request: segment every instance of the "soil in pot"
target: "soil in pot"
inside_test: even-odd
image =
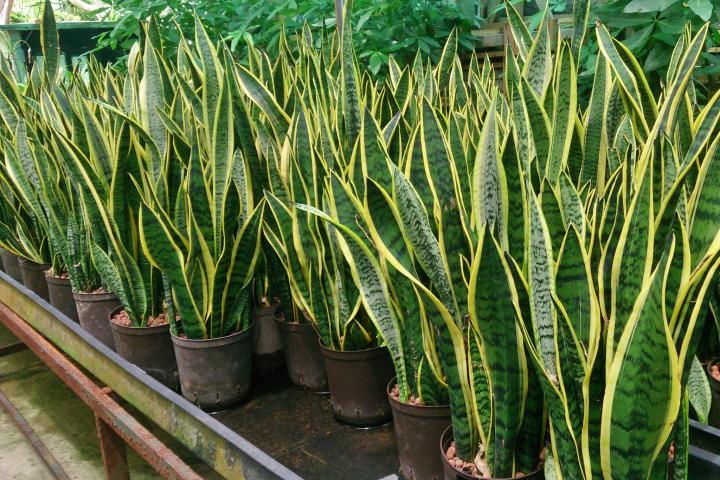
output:
[[[225,337],[203,340],[194,340],[171,335],[174,348],[182,394],[187,399],[205,410],[223,410],[237,403],[245,397],[250,391],[252,369],[252,326],[247,329]]]
[[[337,420],[346,425],[358,428],[365,428],[383,425],[391,421],[392,415],[386,388],[389,381],[395,376],[393,363],[386,347],[379,347],[357,351],[336,351],[320,345],[327,372],[331,406]]]
[[[716,428],[720,428],[720,362],[708,364],[709,381],[711,389],[712,399],[710,412],[708,420],[710,425]]]
[[[67,273],[57,276],[53,276],[47,271],[46,278],[50,303],[62,313],[75,322],[79,321],[75,300],[73,296],[71,284]]]
[[[49,302],[48,286],[45,277],[45,271],[50,268],[50,264],[40,264],[21,258],[20,257],[19,263],[22,280],[24,285],[45,300]]]
[[[115,349],[115,344],[109,320],[109,314],[114,310],[120,307],[120,303],[116,295],[108,292],[103,289],[99,289],[89,293],[82,293],[74,292],[73,294],[76,304],[80,325],[87,331],[114,351]]]
[[[443,433],[440,439],[440,457],[443,464],[444,476],[444,480],[514,480],[518,479],[529,480],[544,480],[544,475],[543,466],[545,451],[541,452],[538,459],[538,468],[532,472],[516,472],[515,476],[505,479],[500,479],[483,475],[478,470],[474,462],[464,460],[457,457],[455,453],[455,444],[452,437],[452,426],[449,426]]]
[[[3,267],[3,271],[16,281],[22,284],[22,277],[19,264],[19,260],[18,256],[7,250],[3,248],[0,248],[0,257],[2,260]]]
[[[274,319],[276,314],[280,307],[279,303],[256,307],[253,311],[253,320],[255,324],[255,328],[253,334],[253,368],[256,374],[263,375],[271,373],[282,367],[284,363],[283,345],[279,330]]]
[[[275,319],[282,341],[284,355],[288,373],[290,378],[294,384],[318,392],[327,392],[327,378],[325,366],[319,345],[319,338],[312,324],[308,323],[287,322],[283,313],[278,310]]]
[[[451,414],[449,405],[441,406],[425,406],[419,399],[412,397],[408,403],[404,403],[399,400],[399,390],[393,378],[387,386],[390,403],[392,410],[395,433],[402,473],[405,480],[441,480],[443,476],[443,464],[437,453],[437,445],[442,434],[451,424]]]
[[[122,306],[110,313],[109,321],[117,352],[122,357],[137,366],[157,380],[173,390],[177,389],[177,365],[168,322],[164,313],[157,316],[148,318],[147,327],[133,327],[129,317]]]

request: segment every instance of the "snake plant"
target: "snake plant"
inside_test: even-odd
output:
[[[225,49],[219,54],[198,21],[195,40],[196,51],[184,50],[205,81],[188,90],[175,106],[180,119],[185,114],[193,115],[197,101],[202,122],[188,122],[167,129],[160,116],[163,100],[162,91],[153,91],[158,84],[163,84],[161,55],[152,52],[150,43],[146,43],[144,91],[148,98],[147,120],[149,137],[156,140],[156,145],[174,149],[171,155],[181,169],[174,177],[179,181],[171,189],[167,178],[150,169],[144,170],[139,189],[144,195],[139,217],[142,248],[150,262],[164,274],[169,282],[185,336],[191,339],[216,338],[246,329],[249,325],[251,283],[260,251],[264,204],[262,199],[254,199],[250,169],[238,145],[234,127],[234,111],[239,105],[237,86],[233,76],[237,67]],[[152,102],[160,102],[156,104],[158,118],[153,120]],[[186,82],[191,79],[179,76],[168,81]],[[156,64],[149,70],[148,60]]]
[[[85,141],[84,128],[76,128],[81,114],[76,111],[70,95],[62,83],[54,66],[58,54],[57,33],[52,9],[46,1],[41,24],[41,37],[45,61],[40,83],[28,85],[23,97],[17,87],[11,69],[3,69],[2,77],[5,87],[1,99],[4,122],[14,141],[4,143],[7,152],[5,167],[7,178],[5,193],[13,189],[30,215],[17,215],[17,219],[32,219],[32,225],[17,221],[19,244],[15,252],[39,263],[44,263],[50,255],[51,274],[58,275],[68,273],[74,290],[80,292],[91,291],[99,286],[99,280],[90,260],[88,219],[80,198],[81,194],[66,176],[64,164],[64,151],[60,146],[59,137],[74,138],[76,147],[81,148],[94,140],[91,136]],[[40,239],[46,254],[34,247],[38,243],[27,240],[33,235],[41,235],[46,234],[46,240]],[[12,238],[9,229],[5,229],[7,238]]]
[[[0,72],[0,82],[2,86],[0,93],[0,115],[3,127],[0,137],[0,152],[3,156],[0,174],[3,184],[0,199],[8,216],[0,227],[0,242],[4,248],[24,258],[37,263],[57,265],[58,258],[53,254],[48,237],[48,226],[44,212],[38,200],[38,193],[41,189],[40,178],[36,169],[36,159],[44,157],[43,147],[34,129],[35,121],[40,115],[24,99],[11,69],[3,58],[3,67]]]
[[[720,246],[718,211],[720,93],[700,103],[691,79],[708,31],[681,35],[661,92],[654,91],[631,53],[599,24],[595,36],[600,49],[587,106],[577,98],[577,63],[584,36],[555,40],[545,17],[532,33],[510,4],[506,12],[516,47],[505,54],[502,80],[490,64],[473,57],[465,69],[456,53],[457,34],[451,34],[437,65],[426,64],[420,54],[410,66],[390,60],[388,78],[379,82],[357,66],[348,22],[340,35],[314,40],[308,28],[294,39],[281,37],[277,59],[248,46],[248,63],[238,66],[225,46],[214,46],[198,21],[194,40],[181,39],[176,58],[168,58],[151,21],[130,56],[126,75],[89,63],[84,76],[58,78],[52,21],[46,16],[44,31],[48,59],[21,90],[6,65],[0,62],[0,151],[0,244],[35,261],[53,261],[53,269],[66,267],[77,290],[102,283],[117,294],[136,327],[165,310],[175,333],[194,339],[216,338],[248,328],[253,287],[262,291],[275,266],[286,272],[292,306],[314,324],[325,346],[343,351],[386,345],[395,365],[401,401],[450,402],[456,454],[484,476],[507,477],[537,469],[547,440],[546,477],[571,479],[664,477],[671,442],[675,453],[674,478],[687,478],[689,404],[703,417],[703,379],[695,355],[707,315],[716,299]],[[576,25],[586,22],[588,1],[578,3]],[[353,2],[345,2],[347,21]]]
[[[696,107],[691,81],[693,69],[703,45],[706,28],[693,37],[686,36],[677,47],[663,96],[654,95],[632,55],[600,25],[596,32],[602,55],[598,58],[594,85],[587,113],[578,112],[575,95],[577,77],[570,48],[561,43],[550,68],[536,58],[543,40],[537,37],[527,55],[505,61],[518,66],[519,75],[510,83],[513,129],[532,134],[516,136],[516,152],[531,152],[529,158],[518,154],[525,191],[525,265],[516,283],[518,295],[513,301],[523,321],[518,322],[530,362],[535,368],[548,406],[552,461],[546,464],[546,472],[561,478],[661,478],[666,475],[669,442],[675,442],[675,479],[687,475],[687,408],[681,408],[690,394],[687,385],[701,328],[707,312],[708,290],[713,287],[718,265],[719,225],[711,204],[714,192],[713,168],[717,143],[711,135],[718,120],[715,97],[703,108]]]

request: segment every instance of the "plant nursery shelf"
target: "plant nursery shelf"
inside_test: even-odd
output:
[[[0,301],[69,357],[126,401],[132,408],[175,438],[222,476],[233,479],[324,479],[353,478],[359,480],[375,480],[386,477],[393,479],[398,471],[397,450],[392,426],[385,426],[370,430],[355,430],[341,425],[334,420],[327,395],[307,391],[293,385],[284,372],[255,378],[252,395],[236,408],[212,414],[204,412],[123,359],[31,291],[0,271]]]
[[[396,443],[391,425],[368,430],[353,429],[340,424],[334,419],[327,395],[310,392],[292,384],[284,372],[254,379],[252,395],[237,408],[212,415],[218,420],[306,479],[336,479],[375,480],[398,472],[399,467]]]

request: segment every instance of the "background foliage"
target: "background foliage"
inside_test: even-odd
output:
[[[681,35],[686,24],[692,25],[695,32],[706,22],[717,25],[720,20],[720,0],[611,0],[606,3],[598,2],[595,12],[598,18],[612,29],[619,37],[640,61],[644,71],[651,75],[665,75],[673,49]],[[707,51],[701,54],[700,74],[720,74],[720,60],[717,56]],[[720,32],[715,28],[710,28],[705,47],[720,46]]]
[[[135,41],[139,28],[139,21],[155,15],[167,42],[171,45],[178,43],[180,30],[187,35],[192,32],[194,13],[202,20],[211,37],[227,39],[236,55],[243,56],[248,38],[259,48],[272,56],[277,53],[281,30],[285,28],[288,34],[300,31],[306,22],[315,33],[325,28],[334,30],[336,22],[333,0],[280,0],[224,2],[208,2],[193,0],[115,0],[112,7],[118,19],[117,27],[109,35],[102,39],[102,43],[127,48]],[[410,62],[418,49],[435,60],[439,58],[444,42],[453,28],[459,28],[461,50],[472,51],[474,45],[469,31],[482,25],[482,17],[478,15],[477,2],[470,0],[356,0],[354,10],[355,47],[359,58],[367,62],[373,72],[377,74],[393,54],[399,62]],[[321,34],[313,37],[320,43]]]

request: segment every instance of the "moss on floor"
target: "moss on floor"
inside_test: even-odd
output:
[[[71,478],[80,480],[104,478],[104,472],[95,430],[93,415],[88,407],[29,350],[0,358],[0,388],[25,418]],[[37,455],[4,412],[0,422],[0,470],[4,478],[21,479],[37,479],[52,478]],[[134,452],[129,450],[128,459],[132,479],[151,479],[160,478],[152,468]],[[0,327],[0,347],[16,341],[6,329]]]

